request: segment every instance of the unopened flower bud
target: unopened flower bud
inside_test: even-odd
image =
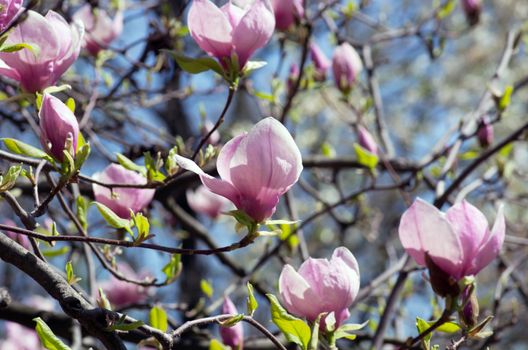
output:
[[[472,26],[477,24],[478,23],[480,19],[481,9],[481,0],[461,0],[461,2],[463,9],[465,13],[468,24]]]
[[[373,137],[368,131],[367,129],[360,125],[358,127],[358,134],[359,142],[360,146],[367,150],[368,151],[373,154],[378,154],[378,147]]]
[[[478,141],[481,147],[485,148],[489,146],[493,143],[494,137],[494,132],[492,124],[491,124],[485,119],[484,118],[481,122],[477,131],[477,135]]]
[[[242,322],[239,322],[234,325],[230,327],[220,327],[220,333],[221,337],[224,344],[229,346],[234,349],[242,350],[243,344],[243,326]],[[226,314],[237,315],[238,312],[235,306],[229,297],[225,296],[222,308],[222,313]]]
[[[462,309],[459,313],[460,320],[469,328],[474,326],[477,324],[479,313],[479,306],[474,285],[468,285],[464,290],[462,294],[462,301],[466,302]]]
[[[319,47],[318,45],[313,42],[310,45],[310,56],[315,68],[315,80],[322,81],[326,79],[326,73],[330,66],[331,66],[331,62]]]
[[[345,42],[336,48],[332,59],[332,67],[335,83],[339,90],[346,94],[349,93],[363,67],[361,59],[359,55],[353,47],[349,43]]]

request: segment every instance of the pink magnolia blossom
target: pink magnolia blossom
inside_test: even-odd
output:
[[[23,247],[28,250],[30,249],[31,245],[29,238],[25,235],[10,231],[3,231],[8,237],[15,241]],[[12,220],[10,219],[6,219],[1,222],[5,225],[14,226],[12,227],[17,227],[16,223]]]
[[[347,93],[350,91],[363,67],[361,59],[359,55],[353,47],[348,42],[344,42],[335,49],[332,61],[332,67],[334,78],[336,85],[342,92]]]
[[[0,0],[0,32],[3,32],[13,21],[22,10],[23,0]]]
[[[272,0],[272,2],[275,18],[276,24],[276,28],[280,30],[286,30],[290,28],[293,24],[304,16],[304,0]]]
[[[477,131],[477,138],[481,147],[486,147],[490,146],[493,142],[494,138],[494,134],[493,125],[489,123],[485,118],[481,122]]]
[[[226,198],[218,195],[212,192],[204,186],[200,186],[195,190],[187,190],[186,195],[188,204],[195,212],[203,214],[208,216],[214,219],[218,217],[222,212],[226,210],[230,203]]]
[[[303,263],[297,272],[291,265],[285,265],[279,278],[279,290],[283,306],[293,315],[304,318],[311,322],[315,321],[321,313],[333,313],[337,327],[350,316],[348,309],[356,297],[359,290],[359,268],[356,260],[352,253],[345,247],[335,248],[331,260],[310,258]],[[327,315],[322,320],[322,325],[326,319]]]
[[[323,80],[326,78],[326,71],[330,68],[331,64],[330,60],[327,57],[315,42],[310,43],[310,56],[313,63],[315,67],[316,74],[316,78]]]
[[[220,8],[208,0],[194,0],[188,13],[188,25],[191,36],[200,47],[209,55],[217,58],[223,66],[227,67],[233,53],[237,56],[239,68],[243,69],[246,63],[256,50],[264,46],[272,36],[275,25],[275,21],[272,8],[269,0],[257,0],[243,9],[235,5],[230,1]]]
[[[62,75],[77,59],[83,34],[83,25],[77,23],[70,25],[56,12],[49,10],[45,17],[34,11],[28,10],[26,19],[14,28],[7,40],[8,44],[27,43],[31,45],[32,50],[25,48],[15,52],[6,52],[0,53],[0,74],[18,81],[23,89],[28,92],[36,92],[55,84]]]
[[[418,198],[413,204],[402,216],[399,228],[400,241],[407,252],[421,267],[426,265],[425,254],[427,253],[434,263],[444,272],[456,280],[460,279],[465,276],[475,275],[496,258],[502,246],[505,236],[505,221],[501,207],[498,212],[493,228],[489,231],[487,219],[478,209],[465,200],[451,207],[447,212],[443,213],[432,205]]]
[[[5,322],[6,336],[6,340],[0,340],[0,350],[39,350],[44,348],[40,345],[40,341],[36,332],[34,329],[28,328],[17,323],[11,322]]]
[[[123,187],[117,187],[113,189],[113,196],[109,188],[95,184],[93,184],[93,189],[96,201],[105,205],[113,211],[119,216],[126,219],[130,218],[130,210],[136,213],[147,207],[152,200],[155,193],[155,189],[146,189]],[[94,174],[93,178],[101,182],[112,184],[120,184],[143,185],[147,183],[147,180],[139,174],[131,170],[129,170],[117,164],[109,164],[102,172]]]
[[[239,135],[228,142],[221,150],[217,160],[217,169],[221,179],[217,179],[207,174],[192,161],[180,156],[175,157],[180,167],[198,174],[204,186],[213,192],[230,200],[238,208],[258,222],[262,221],[270,217],[275,211],[280,197],[296,183],[302,170],[302,160],[300,152],[292,137],[284,126],[274,118],[266,118],[257,123],[249,133]]]
[[[41,143],[46,152],[61,162],[64,157],[63,151],[65,148],[68,139],[71,139],[72,145],[72,149],[68,150],[74,156],[77,149],[79,130],[79,124],[73,112],[59,99],[47,93],[43,95],[41,108],[39,114],[41,137],[40,136]]]
[[[243,337],[244,339],[243,330],[243,326],[242,322],[238,322],[238,323],[231,327],[220,327],[220,334],[224,345],[227,345],[234,349],[242,350],[243,346]],[[225,296],[222,308],[222,313],[225,314],[237,315],[238,312],[235,306],[229,297]]]
[[[151,289],[118,279],[112,275],[109,280],[99,283],[99,287],[101,288],[112,305],[118,308],[131,304],[144,302],[148,298],[151,293]],[[147,277],[146,274],[137,274],[127,263],[118,263],[118,271],[123,275],[129,279],[141,280],[143,278]]]
[[[123,13],[119,10],[112,19],[104,9],[92,8],[88,3],[79,9],[73,16],[73,19],[83,23],[86,31],[84,38],[83,47],[85,47],[89,53],[95,56],[102,50],[108,47],[108,45],[122,33],[123,29]]]
[[[358,127],[359,144],[365,149],[371,153],[376,154],[378,154],[378,147],[373,137],[368,131],[367,129],[360,125]]]

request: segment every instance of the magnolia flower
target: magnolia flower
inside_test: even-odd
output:
[[[367,129],[360,125],[358,127],[359,145],[371,153],[376,154],[378,154],[378,147],[373,137],[368,131]]]
[[[304,0],[272,0],[272,2],[275,18],[276,24],[276,28],[280,30],[287,30],[293,24],[304,16]]]
[[[478,23],[480,19],[481,9],[481,0],[461,0],[461,3],[466,16],[467,22],[468,20],[469,25],[474,25]]]
[[[279,291],[282,303],[289,313],[306,319],[311,322],[315,321],[320,314],[327,313],[321,320],[321,325],[329,323],[325,320],[333,313],[331,317],[335,319],[336,328],[350,316],[348,309],[356,297],[359,290],[359,268],[356,260],[352,253],[345,247],[335,248],[331,260],[310,258],[304,262],[297,271],[289,264],[284,266],[279,278]]]
[[[92,8],[88,3],[79,9],[73,16],[73,19],[83,23],[86,31],[83,44],[89,53],[95,56],[103,49],[107,48],[110,43],[120,35],[123,29],[123,15],[121,11],[118,11],[112,19],[104,9]]]
[[[7,39],[7,43],[11,44],[26,43],[31,45],[32,49],[25,48],[15,52],[0,52],[0,74],[18,81],[23,89],[28,92],[36,92],[55,84],[65,71],[72,65],[79,55],[81,41],[83,36],[83,29],[82,24],[76,24],[69,25],[62,16],[53,11],[48,11],[45,17],[34,11],[28,10],[26,19],[14,28]]]
[[[335,49],[332,61],[332,68],[335,82],[337,87],[344,93],[348,93],[356,81],[358,76],[362,69],[362,62],[360,57],[354,48],[348,43],[344,42]]]
[[[151,289],[118,279],[112,275],[110,279],[98,284],[112,305],[118,308],[128,305],[145,301],[151,293]],[[146,277],[145,273],[138,275],[127,263],[118,263],[118,271],[126,277],[130,279],[140,280]]]
[[[319,47],[318,45],[313,42],[310,45],[310,57],[313,62],[315,67],[316,79],[320,80],[324,80],[326,77],[326,73],[330,66],[331,66],[331,62],[329,60]]]
[[[93,189],[96,201],[105,205],[113,211],[119,216],[126,219],[130,218],[130,210],[136,213],[147,207],[152,200],[155,192],[155,189],[145,189],[125,187],[117,187],[113,189],[113,193],[109,188],[95,184],[93,184]],[[110,164],[101,172],[93,175],[94,179],[104,183],[110,184],[114,183],[119,184],[144,185],[148,182],[143,176],[131,170],[129,170],[117,164]]]
[[[254,126],[250,132],[236,137],[229,141],[221,150],[217,160],[217,169],[221,179],[217,179],[207,174],[192,161],[180,156],[176,156],[176,161],[180,167],[198,174],[204,186],[211,191],[228,199],[235,204],[238,209],[243,211],[256,221],[260,222],[270,217],[275,211],[280,197],[296,183],[302,170],[302,161],[300,151],[288,131],[279,121],[271,117],[262,120]]]
[[[3,32],[13,21],[16,17],[22,10],[23,0],[0,0],[0,32]]]
[[[481,122],[477,131],[477,138],[480,145],[480,146],[484,148],[489,146],[493,143],[494,135],[493,125],[489,123],[485,118]]]
[[[242,322],[238,322],[238,323],[231,327],[220,327],[220,333],[223,344],[229,346],[233,349],[237,349],[242,350],[243,344],[243,326]],[[225,314],[237,315],[238,312],[235,306],[229,297],[225,296],[224,301],[222,307],[222,313]]]
[[[8,237],[15,241],[23,247],[28,250],[30,249],[31,245],[29,238],[25,235],[10,231],[3,231]],[[9,219],[5,219],[2,223],[9,226],[17,227],[16,223],[13,220]]]
[[[47,93],[43,95],[41,108],[39,114],[41,137],[40,136],[41,143],[46,152],[61,162],[64,157],[63,151],[67,145],[67,141],[71,139],[71,149],[68,150],[74,157],[77,149],[79,130],[79,126],[76,118],[72,111],[63,103],[57,98]]]
[[[402,216],[399,228],[400,241],[407,252],[420,266],[426,266],[426,253],[436,266],[458,282],[463,276],[475,275],[495,259],[501,249],[505,236],[505,222],[502,207],[498,211],[496,219],[492,229],[488,230],[488,223],[482,212],[465,200],[451,207],[447,212],[443,213],[430,204],[418,198],[410,208],[406,210]]]
[[[203,186],[199,186],[195,191],[191,190],[187,190],[186,195],[188,203],[192,210],[198,213],[206,215],[212,218],[216,218],[229,206],[229,202],[227,199],[212,192]]]
[[[34,329],[28,328],[17,323],[13,322],[5,322],[6,336],[5,340],[0,341],[0,350],[39,350],[44,348],[40,345],[40,341],[36,332]]]
[[[225,68],[229,67],[232,55],[235,54],[238,60],[238,67],[242,70],[248,60],[256,50],[264,46],[270,39],[274,31],[275,21],[269,0],[256,0],[244,9],[235,5],[230,1],[220,8],[208,0],[194,0],[188,13],[188,28],[193,39],[208,55],[216,57]]]

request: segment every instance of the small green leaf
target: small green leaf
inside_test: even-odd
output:
[[[163,50],[170,54],[176,61],[181,68],[185,71],[192,74],[197,74],[205,71],[212,70],[222,76],[224,75],[223,69],[219,63],[214,59],[210,57],[191,58],[171,51]]]
[[[213,295],[214,291],[213,287],[210,282],[204,279],[202,279],[200,283],[200,286],[203,293],[209,298],[211,298]]]
[[[121,218],[116,214],[109,208],[103,204],[96,202],[92,202],[91,205],[95,204],[97,207],[100,213],[107,223],[111,226],[118,229],[124,229],[128,232],[133,236],[133,232],[131,231],[130,224],[129,220]]]
[[[113,331],[117,330],[124,331],[129,331],[134,330],[144,325],[144,322],[140,321],[136,321],[128,323],[126,320],[126,315],[123,315],[118,321],[108,327],[107,328],[108,331]]]
[[[416,321],[416,326],[419,334],[420,334],[427,330],[430,326],[428,322],[423,319],[417,316]],[[433,331],[426,336],[422,339],[422,342],[425,349],[429,349],[430,347],[430,341],[432,337],[433,333]]]
[[[248,61],[245,65],[244,67],[243,74],[247,74],[254,70],[260,69],[261,68],[267,65],[267,62],[265,61]]]
[[[324,142],[321,146],[321,153],[326,157],[330,158],[335,157],[336,153],[335,149],[334,148],[330,143],[326,142]]]
[[[321,317],[326,314],[319,314],[312,326],[312,332],[310,341],[309,346],[309,350],[317,350],[318,348],[320,323]],[[330,346],[334,346],[335,348],[335,338],[332,338],[330,342]]]
[[[76,104],[74,99],[70,97],[71,98],[68,98],[65,104],[70,109],[72,113],[75,113]]]
[[[181,254],[175,254],[171,256],[171,260],[162,268],[162,272],[164,273],[166,277],[166,282],[164,283],[170,283],[174,281],[178,277],[182,270],[181,258]]]
[[[145,166],[141,166],[136,164],[131,160],[125,156],[119,153],[116,153],[118,163],[128,170],[136,171],[144,176],[146,176],[147,172],[147,170]]]
[[[48,350],[70,350],[72,349],[65,344],[58,338],[44,321],[39,317],[33,319],[36,323],[35,329],[41,342],[43,347]]]
[[[450,14],[452,13],[456,6],[456,4],[455,0],[448,0],[447,2],[443,4],[441,8],[439,10],[437,15],[439,19],[442,19],[446,17]]]
[[[143,241],[148,238],[150,229],[150,225],[147,217],[143,216],[143,214],[139,212],[135,214],[132,211],[132,219],[137,229],[138,233],[136,240],[138,243]]]
[[[289,314],[286,311],[280,304],[276,297],[271,294],[266,294],[271,303],[271,312],[272,320],[274,323],[281,331],[289,341],[301,346],[303,350],[307,350],[311,339],[311,331],[309,326],[304,321]]]
[[[108,310],[112,310],[111,304],[106,295],[102,289],[103,288],[98,288],[99,297],[97,300],[97,302],[99,306]]]
[[[336,330],[334,334],[335,340],[342,339],[340,338],[345,338],[349,340],[354,340],[357,336],[358,335],[351,333],[363,328],[369,324],[369,321],[367,321],[361,324],[345,324],[340,327]]]
[[[79,171],[91,152],[90,144],[89,143],[85,143],[84,145],[80,147],[76,153],[76,157],[74,162],[74,166],[76,171]]]
[[[84,197],[80,195],[76,197],[76,215],[84,230],[87,230],[88,226],[87,215],[88,207],[88,203]]]
[[[511,96],[513,92],[513,86],[510,85],[505,88],[505,89],[502,96],[500,98],[498,105],[499,110],[502,111],[506,110],[506,108],[510,105],[511,101]]]
[[[72,285],[76,283],[82,279],[78,277],[74,274],[73,270],[72,263],[71,261],[68,261],[65,267],[67,279],[68,284]]]
[[[22,169],[21,165],[14,165],[16,166],[11,166],[7,172],[4,176],[0,176],[0,192],[4,192],[10,190],[15,184],[17,179],[20,174]]]
[[[455,333],[461,330],[461,326],[454,322],[446,322],[437,328],[437,331],[445,333]],[[429,321],[429,325],[432,325],[436,322],[432,321]]]
[[[244,317],[244,315],[242,314],[238,314],[223,321],[218,323],[223,327],[232,327],[241,321]]]
[[[150,322],[151,326],[160,330],[163,332],[166,332],[168,328],[167,314],[165,310],[160,305],[156,305],[150,310],[149,317]]]
[[[356,153],[357,159],[358,162],[363,165],[372,170],[376,168],[377,165],[379,160],[378,156],[370,152],[362,147],[358,144],[356,143],[355,142],[353,146]]]
[[[31,157],[36,158],[46,159],[51,161],[51,157],[41,150],[37,148],[15,139],[9,138],[4,138],[1,140],[5,143],[6,148],[15,153]]]
[[[209,346],[209,350],[230,350],[230,347],[223,345],[222,343],[215,339],[212,339]]]
[[[34,55],[36,51],[34,47],[29,44],[25,43],[19,43],[17,44],[7,45],[0,47],[0,52],[11,53],[19,51],[23,49],[27,49],[33,53]]]
[[[259,306],[257,301],[254,295],[254,289],[251,283],[247,282],[248,295],[247,302],[247,312],[249,316],[253,316],[253,315],[255,311],[258,307]]]
[[[43,250],[42,252],[44,256],[48,258],[52,258],[65,255],[66,254],[70,251],[70,248],[66,246],[60,248],[54,249]]]
[[[242,210],[234,210],[224,213],[227,215],[233,216],[236,220],[237,222],[246,227],[251,228],[256,226],[257,224],[253,218],[252,218]]]

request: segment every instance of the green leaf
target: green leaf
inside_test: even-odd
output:
[[[126,320],[126,315],[123,315],[118,321],[108,327],[107,328],[108,331],[113,331],[117,330],[124,331],[129,331],[134,330],[144,325],[144,322],[140,321],[136,321],[128,323]]]
[[[43,347],[48,350],[70,350],[72,349],[65,344],[58,338],[44,321],[39,317],[33,319],[36,323],[35,329],[41,342]]]
[[[149,235],[150,225],[147,217],[143,216],[143,214],[139,212],[135,214],[133,212],[132,215],[132,219],[137,229],[138,233],[138,234],[136,238],[136,242],[139,243],[143,241],[148,238]]]
[[[356,153],[357,159],[358,162],[363,165],[372,170],[376,168],[377,165],[379,160],[378,156],[370,152],[362,147],[358,144],[356,143],[355,142],[353,146]]]
[[[74,273],[71,261],[68,261],[65,267],[68,285],[69,284],[71,285],[76,283],[82,279],[78,277],[74,274]]]
[[[427,330],[430,326],[428,322],[423,319],[417,316],[416,321],[416,326],[419,334],[420,334]],[[426,336],[422,339],[422,343],[424,348],[426,349],[430,349],[430,341],[432,337],[433,333],[433,331]]]
[[[4,176],[0,176],[0,192],[4,192],[10,190],[15,184],[17,179],[20,174],[22,169],[21,165],[14,165],[16,166],[11,166],[7,172]]]
[[[210,282],[204,279],[202,279],[200,283],[200,287],[203,293],[209,298],[211,298],[213,295],[214,291],[213,287]]]
[[[249,316],[253,316],[253,315],[255,311],[258,307],[259,306],[257,301],[254,295],[254,289],[251,283],[247,282],[248,295],[247,302],[247,312]]]
[[[321,317],[326,314],[322,313],[324,314],[319,314],[312,326],[312,332],[310,341],[309,346],[309,350],[318,350],[319,334],[320,323]],[[334,338],[330,340],[330,345],[335,347],[335,338]]]
[[[36,55],[36,51],[39,51],[29,44],[25,43],[19,43],[17,44],[6,45],[1,47],[0,48],[0,52],[11,53],[19,51],[23,49],[27,49]]]
[[[166,282],[164,283],[170,283],[174,281],[178,277],[182,270],[181,258],[181,254],[175,254],[171,256],[171,260],[162,268],[162,272],[164,273],[166,277]]]
[[[462,328],[457,323],[453,322],[447,322],[443,324],[436,329],[437,331],[445,333],[455,333],[461,330]],[[432,325],[436,322],[434,321],[429,321],[429,325]]]
[[[244,315],[242,314],[238,314],[223,321],[218,323],[223,327],[232,327],[241,321],[244,317]]]
[[[222,343],[215,339],[212,339],[209,346],[209,350],[230,350],[230,347],[223,345]]]
[[[52,258],[56,257],[61,256],[68,253],[70,250],[70,248],[66,246],[63,247],[55,249],[43,250],[42,252],[44,256],[48,258]]]
[[[146,176],[147,172],[147,170],[145,166],[141,166],[136,164],[131,160],[125,156],[119,153],[116,153],[118,163],[128,170],[136,171],[144,176]]]
[[[130,224],[129,220],[121,218],[116,214],[108,207],[101,203],[95,202],[91,202],[91,205],[95,204],[97,207],[100,213],[107,223],[111,226],[118,229],[124,229],[128,232],[133,236],[133,232],[131,231]]]
[[[243,74],[247,74],[254,70],[260,69],[261,68],[267,65],[267,62],[265,61],[248,61],[244,67]]]
[[[84,197],[80,195],[76,197],[76,215],[84,230],[87,230],[88,226],[87,215],[88,207],[88,203]]]
[[[35,158],[47,159],[47,160],[51,161],[51,157],[41,150],[37,148],[15,139],[9,138],[4,138],[2,139],[7,149],[14,153],[23,155]]]
[[[448,0],[439,10],[437,15],[439,19],[442,19],[446,17],[450,14],[452,13],[456,6],[456,4],[455,0]]]
[[[168,328],[167,313],[161,306],[157,305],[150,310],[149,317],[150,322],[151,326],[160,330],[163,332],[166,332]]]
[[[74,166],[76,171],[79,171],[91,152],[90,144],[86,143],[80,147],[76,153],[76,157],[74,162]]]
[[[111,304],[106,295],[102,289],[103,288],[98,288],[99,297],[97,300],[98,305],[102,308],[104,308],[108,310],[112,310]]]
[[[345,324],[338,328],[334,333],[335,340],[342,339],[340,338],[345,338],[349,340],[354,340],[357,336],[358,335],[351,333],[363,328],[369,324],[369,321],[367,321],[361,324]]]
[[[75,113],[76,104],[74,99],[70,97],[71,98],[68,98],[65,104],[70,109],[72,113]]]
[[[285,336],[287,340],[301,346],[302,350],[307,350],[311,339],[311,331],[309,326],[304,321],[289,314],[286,311],[280,304],[276,297],[271,294],[266,294],[271,303],[271,312],[272,320]]]
[[[149,152],[144,153],[145,166],[147,170],[147,180],[152,181],[163,182],[165,178],[166,178],[164,174],[159,171],[163,165],[163,161],[159,152],[158,152],[155,160]]]
[[[197,74],[205,71],[212,70],[222,76],[224,75],[224,71],[221,65],[214,59],[210,57],[206,57],[194,58],[175,53],[176,52],[165,50],[161,50],[170,54],[176,61],[181,68],[185,71],[192,74]]]
[[[502,96],[501,96],[499,100],[498,107],[501,112],[503,111],[510,105],[511,101],[511,96],[513,92],[513,86],[510,85],[505,88],[505,89]]]
[[[227,215],[233,216],[236,220],[237,222],[246,227],[248,227],[248,229],[255,227],[257,224],[253,218],[252,218],[242,210],[234,210],[224,213]]]
[[[324,142],[321,146],[321,153],[326,157],[332,158],[333,157],[336,155],[336,152],[333,146],[329,143],[328,142]]]

